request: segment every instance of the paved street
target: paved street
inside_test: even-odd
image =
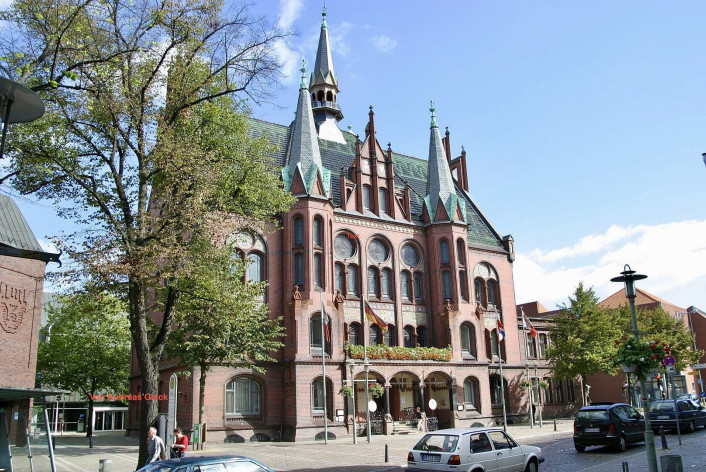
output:
[[[360,438],[356,446],[350,439],[329,441],[328,445],[321,442],[279,443],[251,443],[212,445],[205,451],[191,454],[206,454],[210,453],[246,455],[257,459],[279,471],[302,472],[324,472],[331,471],[354,472],[392,472],[406,470],[406,458],[408,450],[422,434],[413,434],[406,436],[373,436],[371,443],[367,443],[366,437]],[[573,449],[572,434],[572,420],[558,420],[556,433],[552,421],[534,429],[524,425],[508,425],[508,433],[520,442],[540,446],[547,460],[539,469],[544,472],[623,471],[621,462],[627,462],[630,472],[647,472],[645,445],[632,446],[626,453],[617,453],[607,448],[589,448],[585,453],[579,454]],[[89,450],[86,437],[79,436],[66,436],[57,438],[56,461],[58,472],[98,472],[100,459],[111,460],[111,472],[129,472],[135,469],[137,453],[137,440],[119,435],[102,433],[94,439],[94,448]],[[663,451],[657,437],[657,461],[663,454],[674,454],[682,456],[684,471],[706,472],[703,449],[706,439],[706,430],[700,430],[695,433],[682,436],[681,447],[675,434],[666,435],[670,450]],[[50,470],[44,441],[32,440],[34,470],[42,472]],[[30,472],[26,448],[13,448],[13,464],[17,472]],[[385,448],[387,444],[389,461],[385,463]]]

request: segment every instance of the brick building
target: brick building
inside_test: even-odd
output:
[[[280,438],[289,440],[321,436],[325,409],[331,434],[351,435],[354,422],[366,417],[362,345],[369,354],[369,379],[384,386],[384,394],[375,400],[376,431],[390,433],[402,427],[411,410],[420,405],[440,427],[485,423],[502,416],[502,393],[509,419],[527,420],[528,394],[519,384],[529,373],[534,378],[546,376],[543,360],[535,353],[529,360],[516,310],[513,274],[513,237],[500,235],[469,196],[469,183],[465,151],[453,152],[449,130],[441,132],[432,103],[428,153],[417,157],[401,154],[381,145],[372,106],[368,110],[364,137],[338,128],[343,108],[339,99],[339,78],[334,71],[324,11],[315,65],[308,78],[303,68],[295,119],[290,125],[251,120],[252,134],[266,137],[278,147],[274,154],[286,189],[298,198],[296,204],[281,217],[282,230],[266,234],[251,230],[232,235],[243,257],[250,259],[249,280],[268,280],[266,298],[273,318],[283,313],[286,331],[285,346],[261,375],[248,369],[214,367],[208,373],[205,410],[209,442]],[[198,419],[198,372],[195,367],[190,377],[179,376],[177,423],[188,428]],[[169,376],[185,368],[163,361],[160,393],[166,393]],[[345,385],[351,385],[351,365],[355,384],[355,406],[337,392]],[[131,403],[130,428],[137,428],[139,415],[135,404]],[[561,398],[574,397],[573,386],[561,384]],[[330,340],[322,332],[322,310],[331,316],[325,323]],[[504,327],[505,339],[498,344],[498,318]],[[139,393],[139,377],[134,370],[132,393]],[[322,375],[322,353],[326,360],[325,384]],[[167,413],[167,401],[159,404],[159,413]],[[398,347],[389,355],[379,353],[387,347]],[[423,130],[426,123],[411,124]],[[504,359],[501,378],[499,358]]]

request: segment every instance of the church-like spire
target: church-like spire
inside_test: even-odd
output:
[[[330,173],[323,167],[311,105],[311,102],[306,82],[306,61],[302,59],[302,73],[296,115],[293,125],[292,135],[287,160],[287,166],[283,169],[282,174],[286,190],[290,190],[297,173],[300,173],[307,194],[311,195],[318,173],[324,187],[324,193],[328,196]]]
[[[324,5],[322,16],[322,22],[319,41],[315,63],[312,73],[312,85],[319,84],[337,85],[337,78],[334,72],[333,63],[331,53],[327,26],[326,17],[326,9]]]
[[[438,219],[447,220],[446,216],[438,215],[439,202],[444,207],[449,220],[457,220],[456,207],[460,204],[461,216],[465,213],[463,209],[463,201],[458,199],[439,130],[436,120],[434,104],[432,100],[430,110],[431,114],[429,154],[428,161],[428,176],[425,203],[427,211],[432,222]]]

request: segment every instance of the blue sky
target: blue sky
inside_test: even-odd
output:
[[[626,262],[649,277],[637,286],[686,309],[690,304],[706,310],[706,169],[700,155],[706,151],[706,47],[703,23],[706,13],[706,2],[622,1],[367,1],[328,1],[327,10],[334,65],[341,86],[338,101],[345,117],[339,126],[363,133],[369,105],[374,107],[378,139],[401,153],[427,158],[429,133],[429,101],[434,99],[439,126],[449,126],[453,154],[458,155],[463,144],[467,152],[471,196],[501,235],[513,234],[517,253],[514,271],[517,304],[537,300],[550,309],[567,300],[580,280],[593,287],[602,299],[622,287],[608,281],[619,273]],[[279,48],[286,76],[269,103],[253,104],[253,116],[278,123],[290,122],[296,106],[300,58],[313,67],[323,1],[274,0],[255,3],[254,10],[296,30],[297,35]],[[19,202],[38,237],[56,233],[68,224],[52,218],[52,208]]]

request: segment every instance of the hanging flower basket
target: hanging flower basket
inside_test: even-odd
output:
[[[547,389],[549,386],[548,382],[543,380],[541,380],[538,382],[538,386],[543,389]]]
[[[670,353],[669,347],[664,343],[652,340],[648,341],[637,341],[624,335],[620,340],[614,342],[619,347],[613,359],[614,366],[620,368],[625,372],[632,372],[639,380],[645,380],[649,375],[658,370],[664,357]]]
[[[530,388],[531,386],[531,382],[527,380],[523,380],[520,382],[520,386],[523,388]]]
[[[353,395],[353,389],[351,386],[345,385],[339,389],[339,395],[346,397],[352,397]]]
[[[375,397],[379,397],[383,395],[384,393],[384,387],[378,383],[374,383],[370,384],[368,389],[371,395]]]

